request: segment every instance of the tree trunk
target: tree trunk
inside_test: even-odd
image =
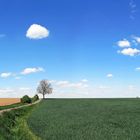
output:
[[[45,99],[45,95],[43,93],[43,99]]]

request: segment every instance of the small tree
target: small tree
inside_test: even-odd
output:
[[[48,80],[43,80],[41,81],[40,82],[38,88],[37,86],[37,91],[38,93],[43,95],[43,99],[44,99],[46,94],[51,94],[53,89],[52,89],[51,85]]]
[[[39,100],[39,96],[37,94],[32,98],[32,102],[34,102],[38,100]]]
[[[27,95],[23,96],[21,99],[21,103],[31,103],[31,98]]]

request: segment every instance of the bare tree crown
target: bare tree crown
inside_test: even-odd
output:
[[[44,99],[46,94],[51,94],[53,89],[52,88],[52,87],[48,80],[44,80],[40,81],[38,88],[37,86],[37,91],[38,93],[43,95],[43,97]]]

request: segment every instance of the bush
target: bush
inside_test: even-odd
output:
[[[32,102],[34,102],[38,100],[39,100],[39,96],[37,94],[32,98]]]
[[[31,98],[27,95],[23,96],[21,99],[21,103],[31,103]]]

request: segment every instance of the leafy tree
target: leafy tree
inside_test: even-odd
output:
[[[23,96],[21,99],[21,103],[31,103],[31,98],[27,95]]]

